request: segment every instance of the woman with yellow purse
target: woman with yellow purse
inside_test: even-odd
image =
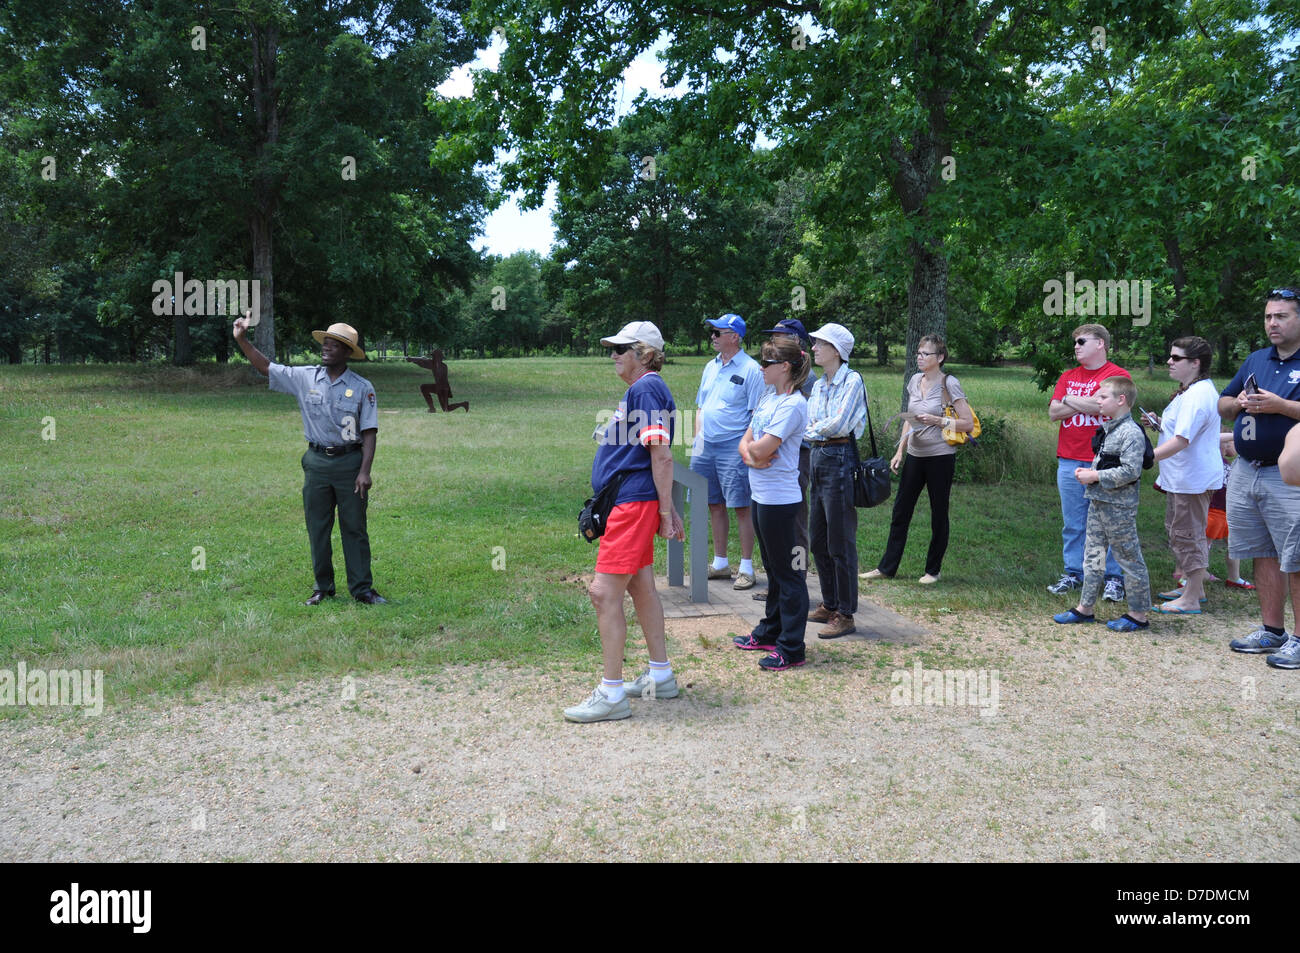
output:
[[[918,372],[908,382],[908,406],[897,451],[891,461],[891,469],[900,476],[885,553],[875,569],[861,575],[862,579],[892,578],[897,572],[906,544],[911,520],[922,489],[927,491],[931,512],[931,536],[924,575],[918,581],[925,585],[938,582],[943,558],[949,541],[949,501],[955,466],[955,444],[965,442],[976,428],[975,419],[959,381],[944,370],[947,353],[943,337],[928,335],[920,339],[917,355]]]

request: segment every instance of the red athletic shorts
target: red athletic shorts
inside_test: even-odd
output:
[[[1227,539],[1229,532],[1225,510],[1212,508],[1208,512],[1206,535],[1209,540]]]
[[[612,574],[634,574],[654,561],[654,542],[660,522],[657,500],[630,502],[616,505],[610,513],[605,533],[600,539],[596,568],[597,572]]]

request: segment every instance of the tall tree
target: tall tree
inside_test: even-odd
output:
[[[871,201],[885,185],[911,265],[908,283],[908,372],[914,367],[915,343],[922,334],[945,331],[949,260],[944,239],[958,215],[992,218],[1009,208],[1005,182],[1025,166],[1042,161],[1023,145],[1042,120],[1027,105],[1035,74],[1073,47],[1088,42],[1092,25],[1131,31],[1136,44],[1171,32],[1170,8],[1161,0],[1141,0],[1119,6],[1106,0],[1058,0],[1030,7],[968,0],[896,0],[887,4],[788,0],[621,2],[562,2],[558,0],[475,0],[471,21],[483,36],[496,27],[508,40],[497,71],[478,74],[474,102],[461,108],[461,127],[483,147],[504,147],[514,157],[503,170],[503,185],[528,190],[538,202],[549,178],[565,184],[593,176],[609,153],[614,106],[624,68],[664,36],[665,84],[685,83],[688,91],[675,104],[680,151],[690,151],[695,177],[704,188],[746,187],[744,176],[760,133],[772,138],[783,161],[820,172],[811,208],[824,229],[823,252],[844,260],[855,255],[858,232],[871,226],[880,209]]]

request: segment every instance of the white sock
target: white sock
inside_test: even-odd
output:
[[[616,703],[622,700],[627,696],[624,687],[624,683],[623,679],[615,680],[603,679],[600,688],[602,693],[608,701]]]
[[[727,568],[729,565],[729,559],[725,556],[715,556],[712,563],[711,568],[716,570],[717,569]]]
[[[650,661],[649,668],[651,674],[657,684],[661,684],[672,678],[673,673],[669,661],[660,662]]]
[[[744,573],[750,575],[754,575],[754,571],[752,559],[741,559],[738,571],[740,573]]]

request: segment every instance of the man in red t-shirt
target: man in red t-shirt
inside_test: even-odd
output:
[[[1095,393],[1106,378],[1116,376],[1130,377],[1129,373],[1109,360],[1110,333],[1100,324],[1085,324],[1075,329],[1071,335],[1078,366],[1063,373],[1057,383],[1049,407],[1049,419],[1060,424],[1057,453],[1058,461],[1057,482],[1063,521],[1063,574],[1057,582],[1047,587],[1050,593],[1061,594],[1082,586],[1084,545],[1089,504],[1082,486],[1074,476],[1075,468],[1092,464],[1094,456],[1091,444],[1093,436],[1103,419]],[[1121,571],[1109,549],[1107,553],[1103,598],[1115,602],[1125,601],[1125,594]]]

